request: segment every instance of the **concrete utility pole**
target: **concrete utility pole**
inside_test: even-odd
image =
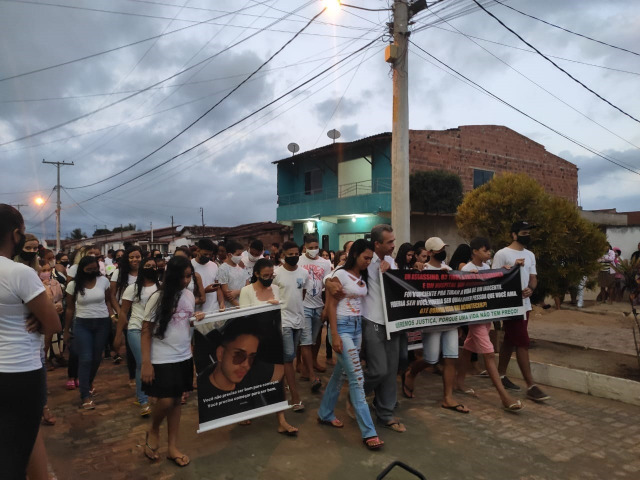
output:
[[[203,207],[200,207],[201,218],[202,226],[202,233],[201,237],[204,238],[205,234],[205,228],[204,215],[204,211]]]
[[[153,224],[154,223],[150,222],[150,243],[153,243]],[[150,247],[151,249],[151,244]]]
[[[25,207],[29,205],[26,204],[12,204],[10,205],[14,207],[19,211],[20,211],[20,207]]]
[[[50,162],[43,159],[42,163],[55,165],[57,168],[57,184],[56,189],[57,197],[56,220],[56,253],[60,252],[61,246],[61,241],[60,237],[61,223],[60,215],[61,213],[60,184],[60,166],[73,166],[74,162],[69,163],[63,162]]]
[[[408,90],[408,55],[409,21],[412,16],[427,7],[426,0],[418,0],[409,5],[407,0],[395,0],[393,7],[394,19],[392,29],[394,43],[386,48],[385,55],[385,60],[393,66],[393,99],[391,156],[392,162],[392,192],[391,223],[395,233],[397,245],[410,241],[410,212],[411,214],[409,179],[409,113]]]

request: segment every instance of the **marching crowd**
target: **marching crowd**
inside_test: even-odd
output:
[[[302,246],[290,241],[266,247],[257,239],[247,247],[232,240],[220,245],[204,237],[193,246],[178,247],[168,259],[158,250],[149,252],[133,244],[104,256],[96,246],[84,246],[72,253],[44,250],[35,236],[26,233],[22,215],[10,205],[0,205],[0,430],[15,434],[0,436],[0,461],[5,479],[46,478],[47,460],[40,425],[56,425],[54,410],[47,405],[46,370],[67,368],[66,389],[78,391],[80,409],[95,409],[97,377],[101,363],[106,356],[116,363],[125,362],[142,417],[152,417],[145,441],[145,455],[152,461],[159,459],[160,426],[167,418],[168,458],[183,467],[191,461],[177,446],[181,409],[193,389],[194,373],[192,349],[193,317],[197,323],[209,313],[270,303],[280,303],[283,346],[283,379],[293,412],[305,411],[305,391],[323,395],[316,422],[334,429],[346,426],[335,411],[344,380],[349,384],[345,412],[357,422],[365,446],[374,451],[384,445],[377,432],[381,427],[401,434],[407,427],[393,414],[398,404],[398,385],[404,398],[413,399],[418,374],[426,368],[439,369],[443,380],[442,408],[466,415],[471,411],[455,396],[476,394],[465,386],[465,376],[483,357],[485,370],[478,374],[490,378],[506,411],[517,412],[525,406],[510,393],[522,389],[504,375],[514,350],[526,385],[526,397],[539,403],[549,398],[534,382],[529,363],[528,315],[460,328],[448,326],[422,330],[422,351],[408,351],[407,332],[394,332],[387,338],[380,273],[392,269],[477,271],[519,265],[524,309],[531,310],[530,298],[537,285],[536,258],[527,248],[533,226],[525,222],[513,223],[511,244],[492,255],[489,239],[477,238],[448,255],[447,244],[436,236],[413,245],[405,243],[396,250],[394,230],[387,224],[374,226],[369,238],[346,243],[340,252],[320,250],[317,235],[306,234]],[[281,412],[277,414],[277,432],[294,437],[298,431]],[[505,332],[497,364],[494,357],[495,333],[491,328]],[[231,359],[234,365],[252,364],[253,358],[237,350]],[[333,364],[331,376],[324,389],[319,375]],[[317,361],[324,339],[327,363]]]

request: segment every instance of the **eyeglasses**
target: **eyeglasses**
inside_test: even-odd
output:
[[[249,366],[252,366],[255,360],[257,353],[249,354],[242,350],[238,350],[233,353],[232,360],[233,365],[240,365],[246,361],[248,362]]]

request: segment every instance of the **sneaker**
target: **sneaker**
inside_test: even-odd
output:
[[[134,405],[140,407],[143,405],[137,400],[136,400],[132,402],[133,404]]]
[[[89,399],[89,400],[83,403],[81,408],[85,410],[91,410],[95,409],[95,402],[94,404],[93,400]]]
[[[74,390],[76,387],[75,381],[72,379],[70,379],[66,382],[65,387],[68,390]]]
[[[527,392],[526,396],[530,399],[537,402],[541,402],[550,399],[550,396],[544,393],[537,385],[534,385],[528,389]]]
[[[151,409],[148,403],[144,403],[146,404],[141,405],[140,415],[143,417],[149,416],[151,413]]]
[[[504,376],[500,378],[502,379],[501,380],[504,388],[511,390],[517,391],[521,391],[521,387],[515,384],[508,379],[508,377]]]
[[[121,364],[122,358],[121,356],[116,354],[113,358],[113,363],[117,365]]]

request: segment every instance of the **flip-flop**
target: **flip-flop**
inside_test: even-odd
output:
[[[406,374],[409,372],[404,372],[401,378],[402,390],[403,396],[409,399],[411,399],[415,398],[413,392],[415,391],[406,386]],[[409,394],[406,394],[408,390]]]
[[[489,378],[489,374],[488,374],[487,370],[484,370],[474,376],[485,378]]]
[[[283,435],[293,437],[297,437],[298,433],[298,429],[294,428],[296,427],[290,427],[294,429],[295,430],[284,430],[282,431],[278,430],[278,433]]]
[[[462,409],[466,408],[463,404],[458,404],[454,406],[449,406],[441,405],[442,408],[455,411],[459,413],[467,414],[471,411],[467,409],[466,411]]]
[[[150,460],[155,462],[160,458],[157,456],[157,452],[159,448],[159,446],[154,449],[149,443],[149,432],[146,432],[145,443],[144,455]],[[147,447],[153,454],[153,456],[150,456],[147,452]]]
[[[173,461],[177,466],[181,467],[185,467],[189,465],[190,463],[190,459],[188,459],[187,455],[183,455],[181,456],[173,457],[167,456],[167,459]],[[186,463],[178,463],[178,459],[184,462],[186,457]]]
[[[456,393],[465,394],[476,397],[477,396],[474,389],[470,388],[468,388],[464,390],[460,389],[454,389],[455,394]]]
[[[305,409],[305,407],[303,403],[302,402],[298,402],[298,403],[291,404],[291,407],[294,412],[302,413]]]
[[[317,422],[322,425],[325,425],[330,426],[334,428],[342,428],[344,427],[344,423],[335,417],[333,420],[323,420],[319,418],[317,418]]]
[[[524,404],[519,400],[516,401],[508,406],[503,406],[503,410],[510,412],[516,412],[521,410],[524,408]]]
[[[382,423],[382,425],[386,428],[393,430],[393,431],[398,433],[402,433],[406,432],[406,427],[401,423],[397,421],[393,421],[389,423]]]
[[[379,439],[380,438],[376,436],[374,437],[370,437],[363,439],[363,444],[370,450],[377,450],[381,448],[384,444],[384,442]]]

